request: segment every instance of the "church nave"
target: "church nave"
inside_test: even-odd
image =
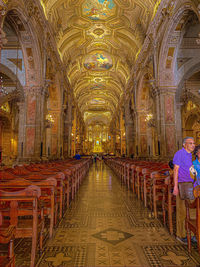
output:
[[[187,246],[181,245],[174,237],[170,235],[168,229],[164,227],[160,220],[154,219],[149,209],[145,208],[142,202],[136,198],[136,196],[123,185],[110,168],[102,162],[98,162],[90,168],[89,173],[80,188],[75,200],[71,203],[70,208],[66,210],[65,214],[55,231],[53,238],[48,240],[40,258],[37,258],[37,266],[43,267],[50,266],[88,266],[95,267],[102,266],[106,267],[115,266],[127,266],[131,267],[152,266],[199,266],[200,262],[199,256],[197,250],[193,250],[190,256],[187,251]],[[30,261],[28,255],[30,255],[30,242],[25,239],[15,247],[16,259],[16,266],[28,266]]]

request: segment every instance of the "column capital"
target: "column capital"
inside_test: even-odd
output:
[[[19,110],[24,110],[25,104],[25,102],[17,102],[17,106],[19,107]]]
[[[133,121],[127,121],[126,123],[125,121],[125,126],[134,126],[134,125]]]
[[[23,89],[24,87],[24,92],[26,96],[30,95],[33,96],[42,95],[40,96],[47,94],[46,89],[44,87],[40,86],[24,86]]]
[[[7,40],[5,32],[4,33],[3,29],[0,29],[0,48],[4,48],[3,47],[7,42],[9,40]],[[1,17],[1,12],[0,15]]]
[[[164,86],[160,86],[159,88],[160,94],[163,94],[161,95],[166,94],[175,94],[177,89],[177,87],[176,86],[170,87]]]

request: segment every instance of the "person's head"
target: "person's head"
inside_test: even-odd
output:
[[[193,152],[195,148],[195,144],[194,139],[193,137],[185,137],[183,141],[183,146],[188,153],[189,153]]]
[[[197,145],[195,148],[194,152],[195,158],[200,159],[200,145]]]

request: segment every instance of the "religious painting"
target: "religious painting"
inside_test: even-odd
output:
[[[174,101],[173,96],[168,96],[170,95],[166,96],[165,97],[165,119],[166,123],[170,123],[174,122]]]
[[[168,125],[166,128],[166,135],[167,151],[167,155],[173,155],[175,151],[175,126],[173,125]]]
[[[27,155],[33,155],[34,153],[34,149],[35,133],[35,128],[33,127],[27,127],[26,132],[26,151]]]
[[[92,20],[96,21],[97,20],[104,20],[115,14],[116,8],[116,6],[113,0],[85,0],[82,7],[82,12],[84,16],[86,16]]]
[[[105,104],[105,100],[104,100],[100,98],[95,98],[91,100],[90,103],[91,104]]]
[[[107,53],[101,52],[97,52],[97,53],[89,55],[87,55],[85,59],[84,66],[87,70],[93,70],[97,71],[104,70],[108,70],[113,66],[112,62],[112,58]]]

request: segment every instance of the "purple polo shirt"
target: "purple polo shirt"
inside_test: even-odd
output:
[[[175,153],[173,160],[173,164],[177,165],[179,166],[178,175],[178,182],[193,182],[193,180],[190,176],[190,173],[189,168],[193,165],[192,160],[192,154],[187,152],[183,147],[182,149],[181,149]]]

